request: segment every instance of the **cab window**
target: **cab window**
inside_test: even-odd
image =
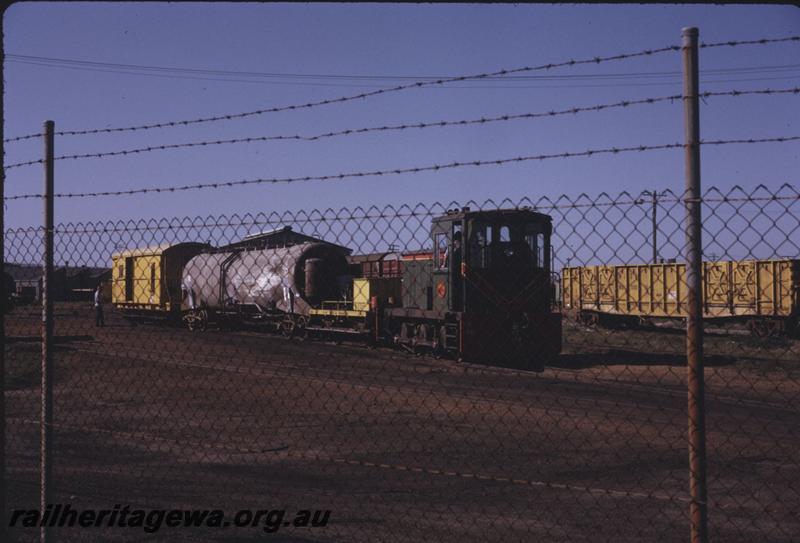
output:
[[[499,258],[510,259],[521,256],[519,249],[519,236],[518,227],[506,225],[497,225],[498,238]]]
[[[547,256],[545,252],[545,241],[543,232],[542,233],[537,234],[537,249],[535,253],[536,257],[537,266],[544,269],[548,267],[548,260]]]
[[[528,224],[525,229],[525,242],[529,250],[535,267],[542,268],[547,268],[547,259],[545,243],[545,236],[538,225]]]
[[[475,222],[471,227],[470,246],[470,264],[477,268],[488,268],[491,264],[492,226],[484,223]]]
[[[453,232],[451,253],[452,263],[451,265],[456,269],[460,267],[463,256],[462,251],[462,226],[460,222],[453,223]]]

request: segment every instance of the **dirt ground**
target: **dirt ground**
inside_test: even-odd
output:
[[[325,528],[284,527],[270,535],[259,528],[163,528],[152,535],[135,528],[58,528],[58,541],[106,541],[686,541],[689,534],[684,335],[664,330],[613,331],[565,325],[563,355],[539,374],[413,356],[389,349],[316,341],[288,340],[251,330],[194,332],[164,325],[130,325],[108,307],[105,328],[95,328],[88,304],[56,305],[54,465],[54,500],[78,508],[111,509],[116,503],[148,509],[223,509],[229,516],[239,509],[331,509],[330,521]],[[796,541],[800,522],[800,341],[787,339],[759,340],[731,331],[710,330],[706,339],[709,521],[713,541]],[[38,502],[39,312],[34,308],[17,308],[6,320],[6,408],[9,508],[35,508]],[[29,541],[39,535],[34,529],[13,529],[10,540]]]

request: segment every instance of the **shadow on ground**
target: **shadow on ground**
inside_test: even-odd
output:
[[[613,349],[598,353],[587,353],[563,354],[548,364],[548,366],[565,369],[582,369],[597,366],[630,365],[637,366],[686,366],[686,356],[667,353],[651,353],[631,350]],[[736,362],[736,358],[732,356],[715,355],[711,356],[705,355],[704,360],[705,367],[716,367],[732,365]]]

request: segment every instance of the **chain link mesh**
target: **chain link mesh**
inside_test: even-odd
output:
[[[226,216],[60,224],[55,231],[54,497],[77,508],[223,509],[227,523],[238,509],[279,509],[331,511],[326,526],[273,526],[161,529],[154,537],[164,540],[251,540],[273,528],[288,541],[683,541],[689,532],[685,331],[682,293],[684,246],[682,193],[654,191],[479,202],[461,202]],[[796,335],[800,306],[800,191],[790,186],[707,190],[703,197],[705,357],[710,534],[716,541],[793,541],[800,532],[797,473],[800,468],[800,343]],[[5,316],[7,465],[10,507],[38,509],[39,370],[42,228],[24,228],[5,231],[6,271],[13,279],[11,312]],[[105,541],[144,538],[143,531],[100,528],[58,532],[60,538]],[[39,530],[17,526],[10,537],[34,541]],[[93,306],[99,284],[102,312]]]

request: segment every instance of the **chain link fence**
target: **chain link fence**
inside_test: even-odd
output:
[[[57,530],[63,540],[257,540],[269,535],[279,541],[684,541],[689,535],[684,247],[682,194],[656,191],[481,202],[458,202],[280,213],[57,225],[55,232],[53,501],[79,509],[111,510],[117,524]],[[800,532],[800,451],[800,342],[796,333],[800,301],[800,191],[788,186],[706,190],[702,200],[709,532],[717,541],[793,541]],[[5,257],[13,308],[5,317],[7,478],[10,509],[38,509],[42,228],[6,230]],[[178,528],[152,516],[137,518],[135,510],[222,510],[220,523]],[[14,541],[36,540],[39,529],[20,516],[9,534]]]

